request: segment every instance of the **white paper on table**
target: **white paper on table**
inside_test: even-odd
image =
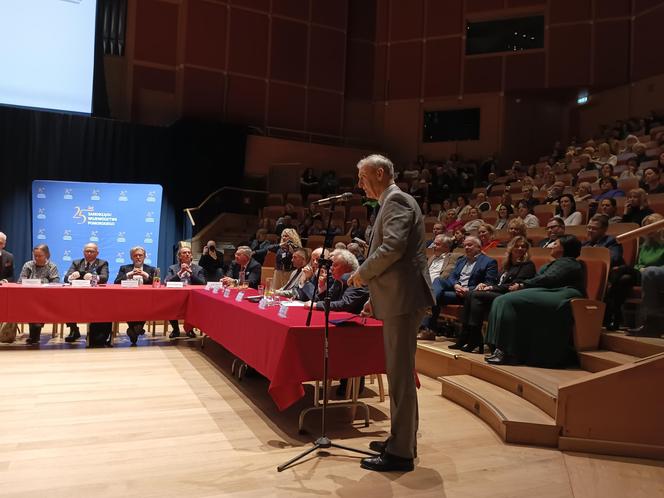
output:
[[[139,286],[139,281],[137,280],[131,279],[121,280],[121,287],[126,288],[138,288]]]
[[[42,284],[41,279],[22,279],[21,284],[24,286],[41,286]]]
[[[184,283],[180,281],[170,281],[166,283],[166,287],[169,288],[184,288]]]
[[[74,287],[88,287],[92,286],[90,280],[81,279],[78,279],[70,281],[71,286]]]
[[[286,302],[281,302],[280,305],[287,307],[305,307],[305,302],[299,301],[284,301]]]

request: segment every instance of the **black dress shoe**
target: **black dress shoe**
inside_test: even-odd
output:
[[[66,342],[73,342],[79,339],[80,339],[81,335],[79,330],[78,327],[71,329],[69,334],[65,339]]]
[[[476,348],[479,348],[478,353],[483,353],[484,347],[483,349],[483,344],[479,344],[469,343],[468,344],[462,347],[460,351],[473,353]]]
[[[195,338],[197,337],[195,332],[193,330],[189,330],[191,331],[186,332],[187,337],[191,338]]]
[[[465,347],[466,343],[467,342],[457,342],[453,344],[449,346],[448,345],[448,349],[457,350],[461,350]]]
[[[369,445],[369,449],[376,452],[381,454],[385,452],[387,445],[387,441],[372,441]],[[417,458],[417,448],[415,448],[414,451],[414,458]]]
[[[414,466],[413,459],[400,457],[384,452],[380,456],[364,458],[361,461],[361,467],[367,470],[382,472],[396,471],[403,472],[414,471]]]
[[[174,331],[169,334],[169,338],[172,339],[176,338],[180,336],[180,332],[178,331]]]
[[[138,335],[135,329],[131,328],[130,328],[128,329],[127,330],[127,335],[130,339],[131,343],[131,345],[136,345],[138,337]]]

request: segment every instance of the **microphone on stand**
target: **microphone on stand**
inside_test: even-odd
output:
[[[313,205],[324,206],[335,203],[342,202],[348,202],[352,198],[353,194],[348,192],[342,194],[325,198],[315,201],[311,203]]]

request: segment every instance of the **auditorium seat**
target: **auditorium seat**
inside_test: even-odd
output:
[[[284,215],[284,209],[283,205],[268,205],[263,208],[262,215],[263,218],[268,218],[276,221],[280,217]]]
[[[288,193],[286,197],[285,203],[289,203],[295,206],[301,206],[303,205],[303,201],[302,196],[300,193]]]
[[[546,226],[547,222],[555,215],[556,205],[543,204],[534,206],[533,212],[538,219],[541,226]]]
[[[306,247],[311,249],[315,249],[319,247],[322,247],[325,239],[325,236],[321,235],[309,235],[307,242]]]
[[[267,195],[266,205],[269,206],[283,206],[284,202],[283,194],[279,193],[271,193]]]
[[[627,194],[631,190],[639,187],[639,178],[625,178],[618,180],[618,189],[622,190]]]
[[[271,267],[275,267],[276,261],[276,253],[271,251],[267,251],[263,262],[263,266]]]
[[[361,205],[359,206],[355,205],[351,205],[349,208],[349,214],[348,218],[352,220],[354,218],[359,219],[361,226],[366,226],[368,221],[367,216],[367,211],[366,207]]]

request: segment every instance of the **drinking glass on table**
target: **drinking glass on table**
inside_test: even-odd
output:
[[[258,285],[257,289],[258,293],[259,296],[264,297],[265,293],[264,286],[262,285]]]

